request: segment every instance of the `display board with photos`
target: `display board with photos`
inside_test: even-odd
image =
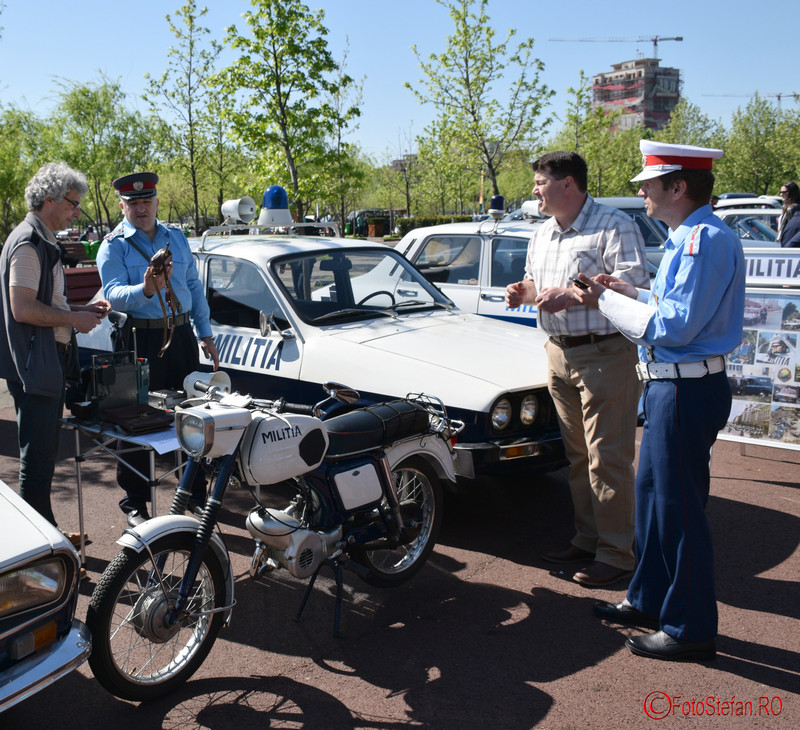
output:
[[[772,254],[760,249],[746,252],[748,273],[742,341],[727,357],[727,373],[733,396],[731,412],[727,423],[719,435],[720,439],[748,442],[781,448],[800,449],[800,296],[800,250],[775,249]]]

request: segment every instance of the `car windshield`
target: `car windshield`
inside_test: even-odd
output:
[[[285,256],[271,262],[271,271],[285,292],[288,300],[303,320],[312,324],[325,325],[343,321],[371,319],[378,317],[395,317],[400,314],[435,308],[452,308],[452,302],[427,282],[409,262],[393,250],[350,249],[344,250],[327,250],[306,254]]]
[[[740,239],[762,241],[774,242],[777,236],[776,232],[766,223],[760,218],[753,216],[747,216],[749,217],[726,221],[736,232]]]

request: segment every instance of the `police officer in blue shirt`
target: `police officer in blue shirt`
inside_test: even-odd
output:
[[[614,622],[658,629],[655,633],[628,638],[625,645],[636,655],[669,660],[714,658],[717,621],[711,534],[705,510],[710,488],[709,451],[730,413],[731,393],[725,370],[725,355],[739,345],[742,335],[745,294],[745,264],[741,245],[733,231],[713,214],[709,203],[713,186],[712,160],[723,156],[721,150],[643,141],[639,144],[645,157],[644,171],[633,180],[642,182],[638,195],[644,198],[647,214],[669,225],[670,236],[651,291],[639,290],[624,281],[605,275],[580,280],[588,287],[579,294],[585,304],[598,307],[626,336],[640,346],[639,378],[644,381],[644,421],[636,483],[636,570],[622,603],[597,603],[594,614]]]
[[[105,296],[115,310],[128,313],[130,324],[136,328],[137,354],[149,361],[151,390],[182,389],[184,376],[199,369],[198,339],[206,358],[212,360],[214,370],[218,370],[219,358],[212,336],[208,306],[189,245],[181,230],[166,226],[157,220],[158,202],[156,185],[158,176],[150,171],[122,176],[111,183],[119,194],[124,219],[105,239],[96,256]],[[122,465],[118,470],[118,482],[127,493],[120,503],[129,525],[134,526],[149,518],[146,503],[149,499],[149,485]],[[164,313],[163,306],[167,278],[177,305],[167,324],[174,329],[169,347],[163,351]],[[163,273],[156,274],[150,265],[151,256],[168,245],[172,260]],[[143,473],[147,473],[145,454],[130,454],[128,461]],[[204,498],[204,484],[198,483],[193,491],[194,501],[199,504]]]

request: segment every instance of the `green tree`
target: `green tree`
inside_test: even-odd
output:
[[[772,184],[768,186],[767,193],[778,194],[781,185],[791,180],[800,180],[800,111],[796,108],[788,108],[784,107],[779,115],[776,130],[776,137],[779,148],[779,152],[784,168],[778,179]]]
[[[42,136],[42,124],[32,113],[13,108],[0,111],[0,246],[17,224],[23,219],[27,212],[24,196],[24,191],[27,183],[41,164],[42,158],[38,143]]]
[[[539,79],[545,65],[533,55],[534,40],[530,38],[511,49],[510,42],[516,31],[510,30],[504,42],[496,43],[486,10],[489,0],[436,0],[449,11],[456,30],[448,37],[445,52],[432,54],[423,61],[415,45],[413,48],[424,76],[424,92],[405,84],[420,102],[433,104],[443,122],[449,126],[480,159],[495,195],[499,194],[497,175],[508,150],[521,148],[546,129],[551,120],[542,114],[553,92]],[[507,97],[495,96],[494,83],[500,78],[513,79]],[[477,1],[477,11],[472,10]]]
[[[753,192],[757,195],[762,194],[782,183],[786,168],[782,141],[779,136],[781,111],[771,102],[757,95],[743,109],[739,109],[734,113],[730,130],[724,145],[725,155],[715,166],[715,172],[718,182],[717,189]]]
[[[549,151],[566,149],[577,152],[586,160],[588,169],[588,192],[595,197],[603,196],[628,195],[636,191],[629,181],[640,168],[641,157],[638,142],[646,130],[640,126],[622,130],[618,127],[621,116],[620,111],[610,113],[601,106],[593,104],[591,82],[581,70],[579,87],[567,89],[572,98],[568,101],[565,125],[548,146]]]
[[[359,82],[350,79],[345,72],[349,50],[348,42],[336,72],[336,76],[333,86],[327,93],[327,103],[332,113],[332,121],[330,135],[328,139],[330,167],[323,177],[321,197],[330,203],[330,208],[337,212],[337,217],[343,230],[348,200],[352,199],[360,190],[364,182],[364,170],[357,157],[357,147],[346,138],[357,129],[356,119],[360,116],[360,106],[362,98],[363,80]]]
[[[321,173],[328,169],[331,153],[327,143],[337,122],[336,114],[327,100],[338,85],[345,88],[354,82],[348,75],[341,75],[334,80],[338,67],[328,50],[323,10],[313,12],[298,0],[275,3],[268,0],[251,0],[252,9],[243,16],[250,30],[250,36],[242,35],[234,25],[227,29],[226,41],[240,57],[216,76],[216,83],[241,94],[241,103],[227,111],[237,138],[251,151],[257,151],[256,165],[262,179],[277,182],[286,179],[301,219],[307,202],[319,194]]]
[[[209,199],[201,201],[201,212],[204,217],[210,220],[222,221],[221,206],[228,199],[241,197],[246,194],[251,194],[257,204],[260,200],[265,186],[257,181],[253,172],[255,168],[254,160],[248,156],[247,151],[234,143],[232,126],[225,112],[233,103],[232,94],[221,88],[210,103],[207,111],[210,121],[208,155],[206,159],[206,173],[208,177]]]
[[[188,0],[177,12],[175,23],[169,14],[165,17],[172,33],[177,40],[177,47],[169,47],[167,68],[157,80],[148,74],[144,77],[149,80],[149,93],[143,96],[155,113],[165,112],[170,123],[169,134],[171,143],[168,148],[179,154],[173,154],[188,175],[190,186],[189,194],[193,202],[194,229],[200,231],[199,179],[200,171],[209,153],[211,120],[206,113],[214,97],[208,81],[215,71],[215,64],[222,47],[214,40],[204,43],[210,31],[198,23],[209,12],[206,7],[198,12],[195,0]]]
[[[725,132],[720,122],[711,119],[701,111],[699,107],[684,98],[673,109],[670,114],[670,118],[662,129],[654,133],[653,138],[659,141],[677,144],[686,144],[704,147],[718,147],[724,144]]]
[[[500,188],[505,196],[506,206],[510,208],[519,208],[524,201],[532,198],[533,178],[531,167],[531,153],[527,150],[511,150],[506,157],[507,161],[498,177]]]
[[[475,155],[462,144],[458,136],[452,134],[451,129],[440,117],[425,131],[429,134],[418,138],[418,155],[417,159],[419,179],[417,213],[421,212],[446,214],[452,212],[460,213],[470,206],[477,197],[480,164]]]
[[[82,85],[71,81],[61,81],[60,101],[47,125],[46,147],[51,159],[61,159],[85,174],[89,185],[87,200],[82,209],[94,222],[112,228],[121,218],[111,183],[118,176],[148,167],[159,159],[159,150],[163,148],[164,124],[127,109],[124,104],[126,97],[119,82],[104,78],[98,83]]]

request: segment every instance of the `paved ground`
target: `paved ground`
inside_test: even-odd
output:
[[[551,571],[538,557],[544,549],[570,537],[571,511],[563,471],[527,483],[499,483],[447,501],[444,531],[431,561],[410,584],[395,590],[369,589],[354,576],[346,576],[347,599],[343,616],[344,639],[332,637],[333,601],[329,576],[320,579],[301,622],[292,621],[305,585],[282,572],[252,583],[246,576],[252,544],[242,525],[250,498],[244,493],[231,493],[222,525],[236,567],[238,606],[204,666],[184,688],[157,702],[140,706],[113,698],[95,682],[87,665],[0,717],[1,728],[131,728],[408,728],[611,728],[648,726],[650,715],[668,714],[668,727],[800,727],[800,453],[749,446],[743,456],[737,443],[719,442],[712,459],[713,486],[709,510],[715,537],[721,633],[716,663],[668,664],[634,657],[622,645],[634,630],[605,625],[590,615],[594,601],[624,597],[624,585],[590,591]],[[112,468],[104,460],[86,464],[84,478],[87,528],[94,542],[88,549],[89,580],[83,583],[78,614],[82,618],[98,576],[118,549],[114,542],[123,526]],[[54,504],[62,529],[77,529],[71,434],[65,434],[54,489]],[[0,477],[15,485],[17,460],[13,411],[0,400]],[[730,718],[736,709],[753,712],[751,717]]]

